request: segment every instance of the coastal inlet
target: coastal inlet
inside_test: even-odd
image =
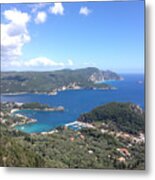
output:
[[[24,131],[20,125],[15,128],[23,131],[27,133],[33,133],[46,132],[69,123],[76,121],[80,115],[86,112],[90,111],[97,106],[111,102],[132,102],[138,105],[144,109],[144,84],[138,83],[136,82],[140,81],[144,82],[144,74],[124,74],[121,76],[125,79],[122,81],[106,81],[106,83],[110,84],[118,89],[114,90],[86,89],[80,90],[67,90],[58,92],[58,94],[53,96],[49,96],[48,94],[31,94],[9,95],[1,95],[2,102],[12,102],[25,103],[23,104],[37,102],[41,104],[46,104],[50,107],[57,107],[61,106],[66,109],[63,111],[46,111],[24,110],[25,109],[20,110],[20,113],[16,111],[16,113],[21,114],[29,118],[37,119],[37,123],[31,123],[23,125]]]

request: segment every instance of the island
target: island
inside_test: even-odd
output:
[[[100,90],[114,89],[114,87],[106,83],[107,80],[122,80],[122,77],[120,76],[116,73],[108,70],[104,71],[94,67],[87,67],[89,68],[77,69],[73,70],[69,69],[45,72],[1,72],[1,93],[4,94],[10,95],[15,94],[33,93],[40,94],[44,94],[55,95],[60,91],[70,90],[91,89],[102,89]],[[103,83],[98,83],[98,82],[102,82]]]

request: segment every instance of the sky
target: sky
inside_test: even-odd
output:
[[[1,71],[48,71],[67,68],[74,69],[88,67],[96,67],[100,69],[106,70],[108,69],[120,73],[144,73],[144,1],[127,1],[123,2],[83,2],[61,3],[13,4],[3,4],[1,7]]]

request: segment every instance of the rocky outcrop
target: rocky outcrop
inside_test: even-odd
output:
[[[109,70],[105,71],[98,70],[98,72],[94,72],[88,79],[88,81],[91,81],[96,83],[97,82],[108,80],[122,80],[122,79],[117,73],[110,71]]]
[[[142,109],[139,105],[133,104],[131,104],[130,107],[133,112],[139,114],[143,114],[143,110]]]
[[[95,83],[100,81],[104,81],[104,76],[102,72],[103,71],[99,71],[97,74],[96,72],[91,75],[88,79],[88,81],[90,81],[95,82]]]

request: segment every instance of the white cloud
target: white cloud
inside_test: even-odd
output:
[[[4,63],[7,61],[13,61],[18,59],[22,54],[22,48],[26,42],[27,44],[31,39],[31,38],[27,29],[27,24],[30,20],[31,17],[26,13],[21,12],[16,9],[11,9],[13,10],[5,10],[3,14],[8,23],[5,23],[1,24],[1,62]]]
[[[7,63],[7,66],[14,67],[14,68],[17,67],[26,67],[24,68],[28,67],[26,68],[37,67],[35,68],[39,67],[38,68],[40,67],[44,68],[45,67],[53,67],[57,68],[59,67],[63,67],[66,65],[62,62],[57,62],[45,57],[36,57],[38,58],[34,58],[29,60],[24,61],[18,60],[11,61],[8,65]]]
[[[36,3],[38,4],[34,4],[30,6],[32,8],[31,12],[34,13],[38,11],[38,10],[43,8],[47,6],[49,4],[47,3]]]
[[[42,12],[38,12],[36,17],[35,20],[36,25],[37,24],[44,23],[45,22],[47,18],[47,14],[45,12],[41,11]]]
[[[4,15],[6,19],[11,21],[12,23],[20,25],[24,25],[30,20],[30,16],[26,13],[21,13],[23,12],[16,10],[18,9],[11,9],[13,10],[8,10],[4,11]]]
[[[73,62],[71,59],[68,59],[68,64],[69,66],[73,66],[74,63]]]
[[[92,12],[90,11],[92,10],[88,9],[88,7],[81,7],[79,13],[79,14],[87,16]]]
[[[17,70],[21,68],[25,70],[32,70],[36,69],[37,70],[41,70],[45,71],[47,69],[55,69],[68,68],[74,65],[73,61],[69,59],[65,62],[55,61],[46,57],[35,57],[37,58],[33,58],[29,60],[15,60],[11,61],[6,64],[3,65],[3,68],[8,70],[12,69],[10,70]]]
[[[64,13],[64,8],[62,4],[63,3],[54,3],[54,6],[50,7],[49,10],[50,13],[57,15],[60,14],[58,15],[63,15]]]
[[[63,67],[64,65],[65,64],[61,62],[57,62],[52,60],[45,57],[39,57],[32,59],[24,62],[24,63],[22,64],[28,67],[33,67],[42,66],[46,67],[50,66],[57,67]]]

